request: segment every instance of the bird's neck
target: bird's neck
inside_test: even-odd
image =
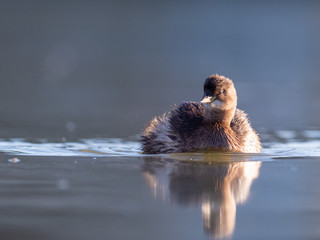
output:
[[[204,121],[220,125],[222,127],[224,127],[229,128],[231,122],[234,117],[235,113],[235,109],[231,109],[226,111],[215,109],[205,109],[204,116]]]

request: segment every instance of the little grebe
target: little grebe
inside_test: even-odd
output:
[[[259,137],[250,124],[246,114],[241,110],[237,109],[237,94],[233,83],[229,78],[216,74],[210,76],[205,80],[204,87],[204,95],[201,103],[193,102],[184,102],[176,108],[165,114],[154,118],[144,130],[141,136],[141,140],[143,153],[152,154],[163,153],[186,152],[201,150],[227,150],[248,153],[258,153],[261,149],[261,145]]]

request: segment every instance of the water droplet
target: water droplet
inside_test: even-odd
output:
[[[12,158],[7,160],[11,163],[19,163],[21,160],[16,157]]]

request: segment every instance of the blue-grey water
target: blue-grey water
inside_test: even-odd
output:
[[[103,138],[56,142],[46,139],[0,139],[0,168],[1,174],[0,197],[0,235],[7,239],[219,239],[319,239],[320,208],[319,204],[320,192],[318,187],[320,164],[320,130],[307,130],[303,131],[284,131],[264,132],[260,134],[264,147],[261,154],[222,153],[214,152],[150,155],[140,154],[140,147],[136,136],[127,139]]]

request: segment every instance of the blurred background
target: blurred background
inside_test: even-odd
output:
[[[202,95],[203,82],[208,75],[216,72],[234,80],[238,93],[238,106],[248,113],[254,127],[259,131],[265,129],[302,129],[320,127],[320,43],[320,1],[209,1],[205,2],[181,1],[37,1],[0,0],[0,137],[45,137],[75,134],[82,137],[125,137],[137,134],[153,116],[161,114],[182,101],[199,101]]]

